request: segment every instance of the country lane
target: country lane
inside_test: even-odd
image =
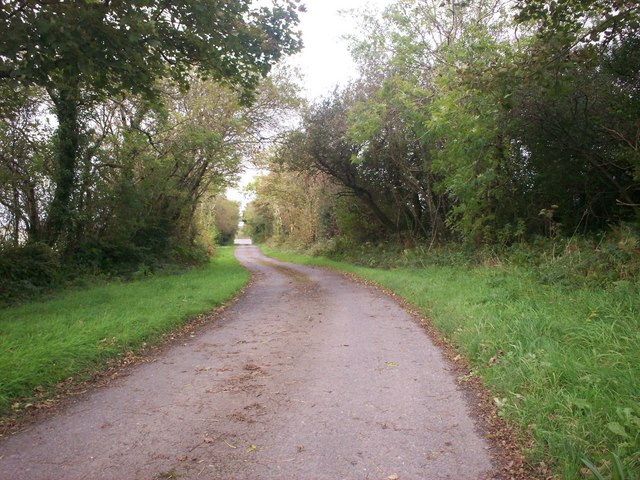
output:
[[[386,294],[325,269],[288,264],[264,257],[255,246],[241,246],[235,251],[238,258],[253,274],[253,283],[235,304],[185,341],[132,368],[107,387],[94,389],[50,418],[0,443],[0,480],[103,479],[333,479],[491,479],[495,468],[488,444],[473,419],[469,405],[445,359],[413,317]]]

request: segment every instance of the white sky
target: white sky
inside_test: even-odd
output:
[[[390,3],[390,0],[302,0],[306,7],[307,11],[300,14],[301,20],[300,26],[304,45],[303,51],[291,59],[291,63],[298,66],[304,75],[304,87],[307,98],[314,99],[330,93],[336,85],[346,83],[350,78],[355,76],[356,71],[347,48],[347,43],[342,37],[346,35],[355,33],[358,26],[358,20],[350,10],[361,10],[365,8],[375,10],[379,10]]]
[[[359,20],[347,10],[360,10],[364,8],[372,10],[380,10],[392,0],[302,0],[308,11],[300,13],[301,21],[299,27],[302,33],[304,49],[286,62],[299,69],[303,76],[303,94],[310,101],[331,93],[336,86],[343,85],[356,76],[356,69],[348,51],[347,44],[343,37],[356,32]],[[240,189],[252,181],[256,174],[255,170],[247,169],[240,182]],[[230,189],[226,195],[231,199],[240,201],[244,204],[246,200],[239,189]]]

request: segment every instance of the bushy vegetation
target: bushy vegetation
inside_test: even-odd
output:
[[[26,246],[16,247],[6,246],[0,250],[0,304],[18,298],[24,298],[52,287],[60,283],[62,275],[60,271],[61,265],[57,254],[47,245],[33,243]]]
[[[538,237],[596,236],[622,223],[637,225],[640,206],[638,130],[640,49],[640,8],[636,2],[558,0],[549,8],[541,1],[503,2],[499,1],[443,2],[428,0],[396,0],[379,15],[362,15],[362,34],[351,39],[353,56],[360,68],[360,77],[350,85],[307,107],[302,113],[302,123],[270,157],[271,172],[257,184],[257,198],[252,221],[262,231],[306,244],[341,236],[357,242],[395,239],[399,243],[421,242],[431,246],[459,243],[478,248],[489,245],[499,250]]]
[[[277,113],[291,105],[290,93],[282,81],[276,89],[277,75],[265,79],[275,63],[301,46],[295,29],[298,6],[287,0],[274,2],[271,7],[253,7],[250,1],[224,2],[198,0],[187,4],[152,1],[100,2],[86,0],[75,2],[13,2],[0,4],[0,254],[0,300],[44,289],[80,274],[128,276],[141,269],[154,270],[169,263],[203,263],[213,239],[199,213],[207,210],[207,203],[222,203],[221,193],[234,182],[242,168],[241,159],[250,155],[261,143],[261,129],[276,131]]]
[[[609,259],[612,269],[623,269],[626,264],[609,256],[619,243],[611,239],[597,246],[583,244],[579,253],[574,247],[555,254],[548,243],[535,249],[528,244],[499,257],[488,252],[430,251],[370,245],[339,249],[335,257],[350,260],[345,262],[265,248],[266,252],[281,259],[331,267],[350,272],[390,289],[418,308],[472,364],[471,375],[483,378],[502,416],[535,441],[526,457],[535,471],[542,461],[556,474],[553,478],[592,478],[581,459],[589,459],[606,478],[615,478],[612,452],[621,458],[628,479],[636,478],[640,472],[640,312],[640,282],[637,277],[610,282],[608,273],[603,271],[596,275],[582,262],[582,256],[601,255]],[[559,272],[552,278],[546,278],[546,271]],[[637,265],[640,253],[635,251],[633,262]]]
[[[526,269],[533,279],[541,284],[570,288],[574,287],[605,288],[636,283],[640,278],[640,232],[627,224],[592,238],[580,237],[569,238],[559,237],[552,241],[547,238],[541,237],[513,244],[505,248],[497,248],[493,245],[485,245],[479,248],[453,243],[432,247],[423,243],[403,244],[394,241],[360,242],[344,237],[321,240],[309,246],[298,243],[287,237],[271,237],[267,243],[274,248],[301,252],[313,256],[320,256],[361,266],[391,270],[395,268],[425,268],[431,266],[456,266],[473,268],[480,265],[493,265]]]

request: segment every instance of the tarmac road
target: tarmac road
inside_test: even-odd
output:
[[[444,358],[415,320],[387,295],[329,270],[288,264],[264,257],[255,246],[239,246],[236,256],[253,274],[255,280],[239,301],[185,343],[168,348],[153,361],[136,366],[106,388],[96,389],[64,409],[61,413],[0,443],[0,480],[77,479],[401,479],[469,479],[492,478],[493,466],[488,445],[475,423],[466,400]]]

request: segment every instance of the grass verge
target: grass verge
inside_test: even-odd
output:
[[[108,361],[147,344],[152,345],[157,342],[161,335],[181,326],[189,319],[220,305],[235,295],[249,281],[249,274],[234,258],[232,248],[218,248],[218,255],[205,266],[191,270],[183,274],[152,277],[148,279],[125,283],[115,283],[86,289],[62,292],[48,299],[0,310],[0,414],[6,414],[17,401],[26,402],[35,396],[46,397],[58,383],[72,377],[76,380],[88,379]]]
[[[582,458],[589,458],[605,476],[614,477],[609,461],[614,452],[623,460],[628,480],[640,477],[640,290],[635,282],[618,282],[607,288],[565,288],[553,285],[544,285],[522,268],[495,266],[431,266],[420,268],[375,269],[263,247],[264,253],[286,261],[324,266],[348,272],[392,290],[421,311],[467,358],[473,366],[473,374],[482,377],[499,408],[499,414],[534,438],[533,450],[526,452],[530,462],[544,462],[557,472],[556,478],[593,478],[581,462]]]

